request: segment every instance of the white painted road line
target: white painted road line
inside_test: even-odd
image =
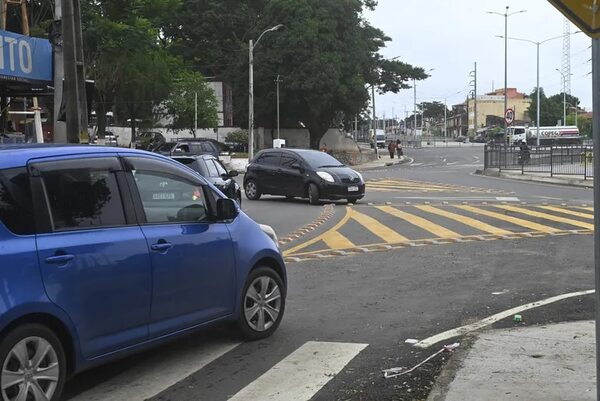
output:
[[[570,298],[592,294],[596,291],[594,290],[587,290],[585,291],[574,292],[556,296],[539,301],[519,306],[490,316],[477,322],[444,332],[425,339],[418,342],[415,346],[421,348],[427,348],[440,342],[452,338],[464,335],[471,332],[479,330],[498,321],[524,311],[536,308]]]
[[[194,345],[185,340],[183,345],[167,356],[161,353],[156,353],[150,358],[139,365],[97,386],[70,399],[70,401],[142,401],[150,398],[169,388],[235,348],[240,344],[227,341],[211,341],[208,345],[206,338],[198,337],[198,345]]]
[[[228,401],[308,401],[369,344],[318,342],[311,342],[306,343],[232,397]]]
[[[496,197],[497,202],[498,201],[511,202],[519,202],[520,200],[519,198],[515,197]]]

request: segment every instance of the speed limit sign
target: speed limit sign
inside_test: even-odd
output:
[[[512,124],[514,121],[514,110],[511,108],[510,108],[506,110],[505,115],[505,120],[508,125]]]

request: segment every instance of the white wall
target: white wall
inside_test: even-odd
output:
[[[201,138],[206,138],[218,140],[220,142],[224,142],[227,134],[231,132],[239,130],[241,128],[230,127],[225,128],[219,128],[217,133],[212,129],[198,129],[196,132],[196,137]],[[193,138],[193,136],[190,130],[183,130],[176,132],[172,130],[164,128],[152,128],[143,130],[146,131],[159,132],[164,136],[167,141],[178,139]],[[129,147],[131,140],[131,127],[118,127],[113,126],[107,127],[107,131],[111,132],[118,136],[118,145],[124,147]],[[137,129],[137,133],[142,132],[141,130]]]

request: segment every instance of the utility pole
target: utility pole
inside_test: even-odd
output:
[[[478,126],[478,122],[477,95],[477,62],[475,62],[474,65],[474,134],[476,137],[477,133]]]
[[[416,79],[413,78],[414,99],[414,116],[413,114],[414,120],[414,130],[413,135],[417,136],[416,135],[416,129],[417,125],[416,120],[417,111],[416,94]]]
[[[67,130],[67,142],[74,143],[87,142],[88,138],[87,131],[87,100],[85,94],[85,80],[81,31],[81,17],[79,4],[79,0],[62,0],[63,24],[63,42],[64,54],[66,110]],[[132,143],[136,139],[132,137]]]
[[[276,80],[275,79],[276,84],[277,100],[277,138],[279,141],[280,137],[280,83],[283,82],[280,78],[280,76],[278,73]]]
[[[445,97],[444,102],[444,138],[447,138],[447,100]]]
[[[595,313],[596,321],[595,329],[596,347],[596,372],[600,372],[600,306],[600,267],[600,228],[600,213],[594,213],[594,220],[595,229],[594,234],[594,255],[595,277],[595,295],[596,309]],[[592,39],[592,64],[593,86],[592,90],[593,96],[593,140],[596,147],[600,142],[600,39]],[[593,168],[594,174],[600,174],[600,157],[593,157]],[[594,202],[600,201],[600,185],[594,185],[593,191],[594,195]],[[596,392],[596,398],[600,400],[600,388],[597,381]]]
[[[64,49],[62,41],[62,0],[57,0],[55,3],[54,17],[55,15],[55,25],[59,28],[61,33],[59,38],[53,42],[54,54],[54,113],[53,136],[53,141],[56,143],[67,143],[66,125],[64,121],[59,121],[61,109],[63,93],[64,73]]]

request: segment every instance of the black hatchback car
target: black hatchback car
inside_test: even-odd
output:
[[[166,156],[187,155],[201,155],[208,154],[218,158],[220,153],[218,146],[210,139],[193,139],[189,140],[172,142],[164,142],[153,150],[155,152]]]
[[[189,167],[204,177],[220,190],[225,195],[234,200],[241,206],[241,188],[233,178],[239,175],[238,171],[234,170],[227,171],[221,162],[215,157],[211,155],[201,155],[199,156],[174,156],[173,159]]]
[[[313,150],[293,149],[268,149],[258,153],[248,166],[244,179],[244,186],[246,197],[251,200],[258,200],[263,194],[276,195],[281,195],[291,198],[297,197],[308,198],[311,204],[318,204],[321,199],[338,200],[346,199],[350,203],[354,203],[363,198],[365,193],[365,184],[362,176],[357,172],[341,163],[333,157],[326,153]]]

